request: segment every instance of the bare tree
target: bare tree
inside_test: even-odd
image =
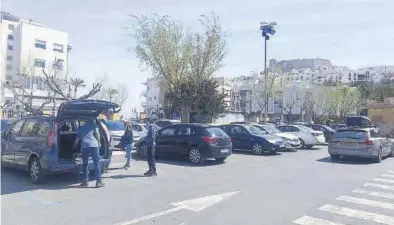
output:
[[[181,115],[182,122],[189,122],[189,117],[192,106],[192,102],[195,98],[204,80],[210,77],[223,66],[224,58],[226,54],[226,46],[225,35],[218,20],[218,17],[213,14],[210,16],[200,16],[200,23],[202,27],[202,32],[192,32],[190,28],[186,28],[182,23],[167,16],[141,17],[134,17],[136,21],[132,34],[137,44],[132,49],[140,60],[141,64],[151,71],[156,76],[162,78],[166,81],[168,88],[168,92],[177,97],[181,110]],[[191,88],[179,88],[189,86]]]

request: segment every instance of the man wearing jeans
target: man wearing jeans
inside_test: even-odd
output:
[[[81,150],[83,162],[83,181],[80,186],[83,187],[88,187],[88,177],[89,169],[88,167],[89,155],[91,155],[94,163],[95,174],[96,178],[96,187],[103,187],[104,185],[101,179],[100,158],[99,152],[100,144],[100,137],[98,125],[96,124],[94,118],[87,120],[83,126],[79,128],[77,138],[75,144],[75,148],[80,140],[81,142]]]

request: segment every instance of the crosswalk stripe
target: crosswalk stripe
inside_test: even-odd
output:
[[[380,208],[394,210],[394,204],[392,204],[384,202],[377,201],[360,198],[353,197],[349,196],[341,196],[336,199],[338,200],[344,201],[348,202],[358,204]]]
[[[380,188],[386,190],[390,190],[394,191],[394,186],[384,185],[373,183],[367,183],[363,185],[366,187],[373,187]]]
[[[320,207],[319,210],[336,214],[345,216],[364,220],[383,224],[390,225],[394,225],[394,217],[392,217],[380,214],[372,213],[364,211],[351,209],[350,208],[340,207],[332,205],[327,204]]]
[[[301,225],[344,225],[342,224],[336,223],[329,221],[316,218],[307,216],[304,216],[294,221],[293,222],[293,223]]]
[[[383,174],[380,176],[390,178],[394,178],[394,175],[388,174]]]
[[[385,198],[394,199],[394,194],[387,193],[381,192],[377,192],[371,191],[360,189],[356,189],[352,191],[353,193],[364,194],[372,196],[380,197]]]
[[[394,180],[387,179],[375,178],[374,177],[373,181],[384,182],[389,183],[393,183],[394,185]]]

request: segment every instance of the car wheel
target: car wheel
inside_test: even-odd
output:
[[[31,179],[33,183],[37,184],[43,182],[45,177],[44,173],[41,166],[38,158],[36,157],[32,157],[29,163],[29,167],[30,179]]]
[[[147,150],[146,145],[145,143],[141,143],[138,147],[138,153],[141,157],[146,158],[147,158]]]
[[[334,161],[339,160],[340,156],[338,155],[330,154],[331,161],[332,159]]]
[[[378,153],[378,154],[375,160],[376,163],[381,163],[382,161],[382,149],[380,146]]]
[[[301,148],[305,147],[305,143],[301,138],[300,141],[301,147],[299,148]]]
[[[204,161],[203,157],[199,149],[197,148],[191,148],[189,152],[189,161],[194,164],[202,164]]]
[[[252,150],[255,155],[260,155],[264,152],[263,150],[263,146],[261,144],[257,143],[256,143],[252,146]]]
[[[228,157],[224,157],[222,158],[215,158],[216,161],[220,163],[223,163],[227,158]]]
[[[307,145],[306,148],[308,149],[312,149],[313,147],[313,145]]]

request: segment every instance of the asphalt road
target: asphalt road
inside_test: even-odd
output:
[[[375,224],[387,224],[394,225],[394,158],[389,158],[378,164],[362,160],[346,160],[333,163],[328,157],[326,145],[312,150],[300,150],[296,152],[286,152],[279,155],[268,155],[258,156],[241,153],[232,154],[222,165],[212,161],[203,166],[190,166],[186,161],[169,159],[159,159],[157,165],[159,177],[141,177],[147,166],[145,161],[134,160],[130,170],[122,170],[124,159],[123,155],[114,156],[111,171],[104,175],[106,184],[105,188],[78,188],[78,178],[74,175],[63,175],[50,178],[47,184],[37,186],[30,183],[24,173],[8,170],[2,173],[2,199],[2,224],[11,225],[128,225],[132,224],[145,225],[236,225],[245,224],[249,225],[320,224],[327,225],[350,224],[354,225]]]

